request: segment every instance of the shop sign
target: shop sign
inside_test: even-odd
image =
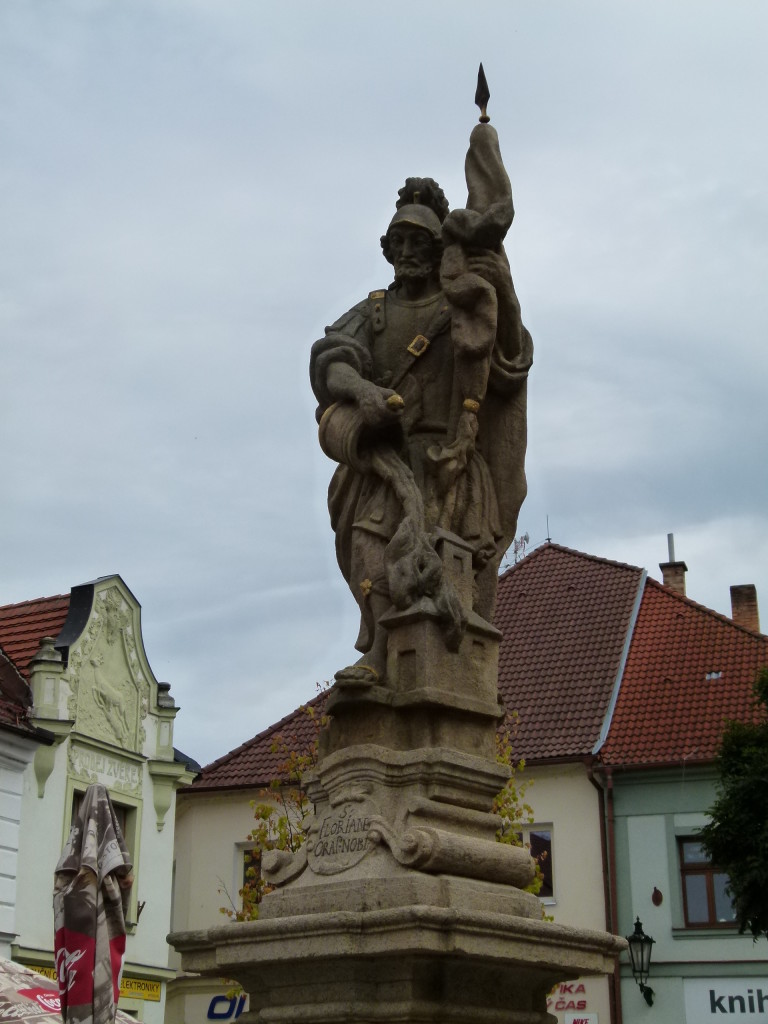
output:
[[[684,979],[684,998],[687,1024],[708,1024],[715,1021],[732,1019],[740,1024],[765,1024],[768,1019],[768,980],[764,977],[736,977],[738,978]]]
[[[52,967],[36,965],[26,964],[23,966],[27,966],[32,970],[41,975],[55,981],[57,980],[57,971]]]
[[[144,999],[150,1001],[160,1001],[161,995],[161,982],[152,980],[137,978],[128,978],[124,977],[121,979],[120,992],[120,997]]]
[[[121,998],[143,999],[149,1001],[161,1001],[161,982],[148,979],[136,978],[128,978],[123,976],[121,980],[120,993]],[[33,969],[40,974],[53,980],[57,980],[57,975],[54,968],[35,965]]]
[[[208,1008],[206,1019],[214,1021],[225,1021],[237,1019],[243,1011],[248,994],[242,993],[238,996],[230,997],[226,995],[219,995],[212,998]]]
[[[587,1013],[588,1008],[586,987],[583,982],[570,982],[557,984],[550,992],[547,998],[547,1010],[551,1013],[564,1013],[575,1014],[578,1021],[586,1020],[588,1024],[593,1024]],[[572,1024],[572,1020],[566,1019],[566,1024]]]

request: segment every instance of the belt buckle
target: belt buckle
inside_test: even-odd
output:
[[[412,355],[417,358],[424,354],[430,345],[430,340],[422,334],[417,334],[407,347],[407,351]]]

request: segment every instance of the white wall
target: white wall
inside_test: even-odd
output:
[[[528,775],[535,781],[526,794],[526,800],[533,807],[536,824],[553,824],[553,848],[555,903],[546,907],[547,913],[552,915],[557,923],[605,931],[606,924],[600,822],[600,807],[599,794],[588,778],[585,768],[580,764],[527,768],[523,776]]]
[[[172,974],[166,937],[171,925],[172,879],[176,787],[193,778],[173,760],[172,739],[175,707],[158,705],[158,688],[142,645],[139,604],[119,577],[108,577],[93,584],[93,602],[89,622],[70,646],[64,661],[50,648],[31,663],[31,683],[38,723],[57,732],[58,745],[45,751],[50,759],[50,774],[35,771],[34,762],[26,766],[20,788],[21,810],[17,889],[17,937],[12,949],[13,957],[36,966],[52,965],[53,937],[52,897],[54,870],[69,832],[74,790],[83,791],[91,781],[105,784],[115,802],[128,808],[127,844],[133,856],[136,879],[128,919],[136,923],[138,902],[145,904],[139,921],[128,929],[123,979],[139,984],[135,998],[121,998],[120,1006],[134,1011],[148,1024],[161,1024],[164,1017],[165,983]],[[147,991],[158,998],[140,998]]]
[[[553,835],[554,903],[545,902],[543,910],[559,924],[601,931],[606,931],[606,918],[600,822],[601,810],[600,794],[589,780],[585,767],[581,764],[527,767],[523,775],[534,780],[524,799],[533,807],[536,825],[552,825]],[[609,982],[607,978],[583,978],[564,986],[557,986],[550,996],[548,1007],[560,1023],[570,1020],[572,1015],[596,1014],[601,1023],[610,1021]]]
[[[263,801],[257,790],[242,790],[204,794],[191,791],[179,793],[176,809],[173,931],[203,929],[225,924],[227,920],[219,908],[229,904],[224,888],[239,907],[237,894],[242,885],[243,851],[247,844],[246,837],[255,824],[250,800]],[[167,1024],[203,1024],[210,1019],[227,1019],[225,1013],[238,1014],[244,1010],[238,999],[230,1001],[233,987],[231,980],[204,979],[179,974],[178,979],[168,984]],[[172,950],[170,964],[180,971],[182,958]]]
[[[39,799],[37,779],[32,764],[25,771],[23,781],[23,826],[20,839],[19,885],[18,890],[19,944],[25,947],[53,950],[53,924],[52,901],[54,870],[69,830],[69,821],[65,824],[67,747],[65,743],[56,748],[54,769],[47,781],[44,796]]]
[[[173,931],[213,927],[226,921],[219,909],[227,903],[227,897],[221,890],[225,887],[235,901],[242,884],[242,850],[246,843],[246,837],[255,824],[250,801],[259,797],[256,789],[199,795],[182,793],[177,803],[176,828],[176,863]]]
[[[16,935],[17,917],[20,830],[22,807],[23,775],[37,748],[37,743],[3,730],[0,734],[0,957],[11,958],[11,944]]]

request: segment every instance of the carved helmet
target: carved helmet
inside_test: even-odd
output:
[[[388,226],[387,233],[395,226],[401,224],[410,224],[426,230],[436,239],[440,239],[442,226],[437,214],[428,206],[420,203],[406,204],[397,209]]]
[[[387,233],[380,240],[385,257],[390,262],[388,239],[390,229],[399,224],[410,224],[425,230],[437,241],[441,241],[442,223],[448,211],[449,207],[443,191],[433,178],[408,178],[398,193],[397,209],[387,229]]]

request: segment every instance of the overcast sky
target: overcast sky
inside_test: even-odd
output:
[[[768,353],[768,132],[768,5],[762,0],[697,0],[362,3],[212,0],[1,0],[0,7],[0,330],[2,338],[0,604],[55,594],[99,576],[118,572],[142,604],[145,647],[157,678],[169,681],[179,706],[175,744],[205,764],[284,716],[355,655],[356,608],[336,567],[324,496],[333,466],[319,451],[307,370],[309,347],[328,323],[392,276],[378,245],[406,175],[434,175],[455,207],[465,203],[463,156],[478,112],[473,103],[478,62],[483,60],[492,96],[489,107],[513,186],[517,216],[506,242],[525,322],[534,337],[535,359],[529,387],[529,494],[518,523],[534,548],[548,536],[569,547],[658,570],[670,531],[688,568],[688,596],[728,615],[730,584],[754,582],[768,623]]]

